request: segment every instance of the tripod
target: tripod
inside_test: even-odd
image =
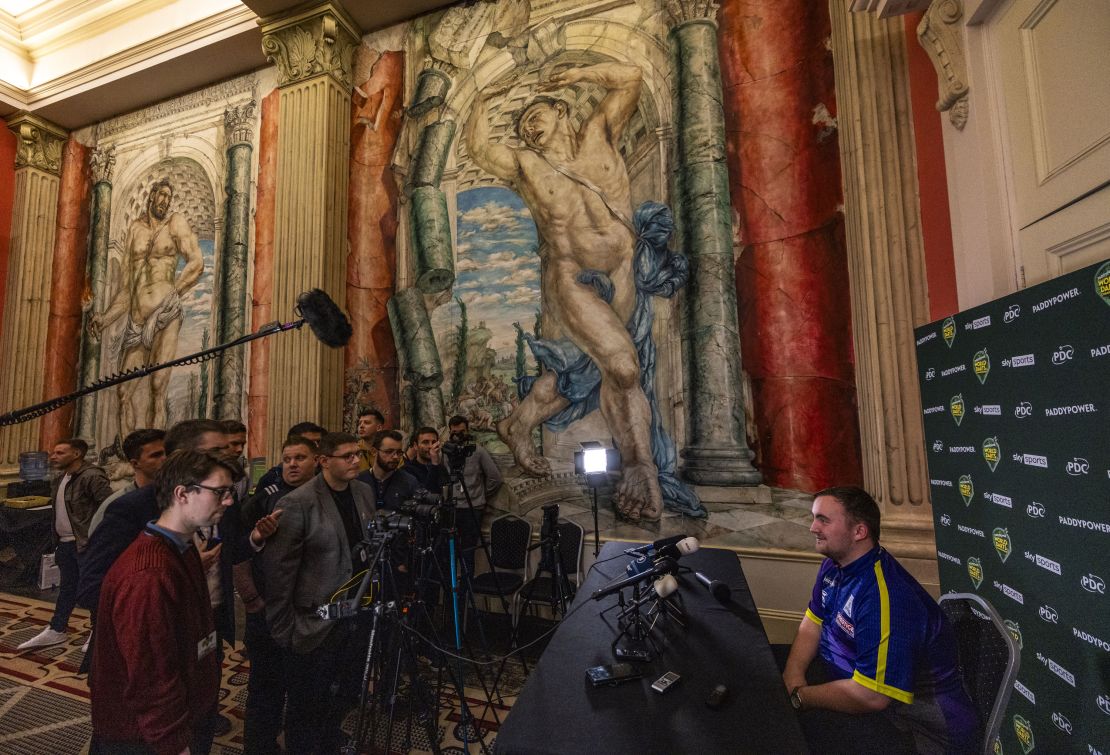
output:
[[[361,751],[367,730],[366,719],[370,715],[369,733],[373,742],[378,722],[378,709],[388,707],[385,752],[391,751],[394,726],[398,712],[398,690],[403,672],[408,674],[411,689],[407,699],[407,721],[406,748],[411,750],[414,703],[433,752],[440,753],[437,724],[439,707],[439,691],[442,687],[442,668],[435,693],[428,689],[419,674],[416,650],[411,636],[415,631],[410,625],[413,615],[422,612],[431,627],[431,618],[423,601],[418,598],[400,601],[389,560],[389,545],[398,532],[411,530],[411,521],[404,515],[372,522],[368,548],[373,555],[354,599],[321,607],[317,612],[324,619],[344,619],[370,612],[369,634],[359,697],[359,708],[354,739],[343,749],[344,755],[355,755]],[[464,720],[472,720],[466,697],[460,663],[458,677],[448,674],[459,700]],[[395,653],[390,660],[386,660],[385,633],[395,642]],[[361,605],[372,583],[375,587],[369,609]],[[382,592],[387,586],[398,599],[387,601]],[[479,735],[482,752],[489,755],[489,749]],[[368,693],[373,682],[374,695],[371,700]],[[440,643],[433,630],[433,643]]]

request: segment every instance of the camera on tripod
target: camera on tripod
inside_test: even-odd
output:
[[[445,441],[441,446],[441,451],[447,462],[448,468],[452,470],[460,469],[464,467],[466,459],[470,457],[476,450],[476,443],[471,435],[467,434],[459,436],[453,435],[451,440]]]
[[[436,526],[445,518],[445,508],[442,496],[421,488],[413,493],[412,497],[401,502],[398,509],[399,513],[407,516],[417,523]]]

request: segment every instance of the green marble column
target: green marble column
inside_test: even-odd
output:
[[[112,195],[111,175],[115,160],[114,149],[95,149],[90,158],[90,167],[94,184],[90,204],[90,246],[87,265],[87,280],[95,301],[102,298],[106,283],[109,253],[111,199]],[[78,387],[85,387],[100,378],[100,341],[92,339],[88,334],[87,321],[94,311],[86,310],[83,317]],[[95,423],[98,393],[81,398],[77,408],[76,436],[83,438],[96,438]]]
[[[442,427],[445,421],[442,388],[443,372],[430,320],[421,291],[416,288],[405,288],[388,301],[388,314],[403,368],[403,376],[412,388],[411,423],[414,428],[423,425]]]
[[[225,193],[223,235],[219,265],[217,343],[225,343],[245,335],[248,315],[246,298],[250,212],[250,184],[252,153],[251,142],[255,103],[251,101],[225,110],[225,123],[227,170]],[[241,419],[245,388],[245,351],[241,347],[224,351],[217,359],[214,366],[213,412],[216,419]]]
[[[689,257],[692,271],[686,289],[686,338],[691,359],[688,366],[689,408],[683,475],[693,483],[709,485],[759,485],[762,475],[751,465],[752,453],[746,442],[732,236],[730,197],[726,159],[724,115],[716,33],[716,3],[672,0],[666,3],[674,22],[670,36],[676,64],[676,108],[682,249]]]

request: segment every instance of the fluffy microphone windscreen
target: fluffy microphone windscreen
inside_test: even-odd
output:
[[[298,295],[296,311],[307,323],[318,339],[326,345],[335,348],[347,345],[352,335],[352,327],[346,316],[332,299],[322,289],[313,289]]]
[[[660,598],[665,598],[674,593],[678,588],[678,583],[675,577],[669,573],[654,581],[654,588],[656,595]]]

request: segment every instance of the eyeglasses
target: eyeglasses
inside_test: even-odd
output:
[[[216,495],[217,499],[222,500],[234,497],[234,488],[229,486],[225,487],[213,487],[198,483],[195,483],[188,486],[194,488],[208,490]]]
[[[341,459],[349,462],[358,461],[361,457],[361,452],[356,451],[346,454],[328,454],[327,457],[332,458]]]

